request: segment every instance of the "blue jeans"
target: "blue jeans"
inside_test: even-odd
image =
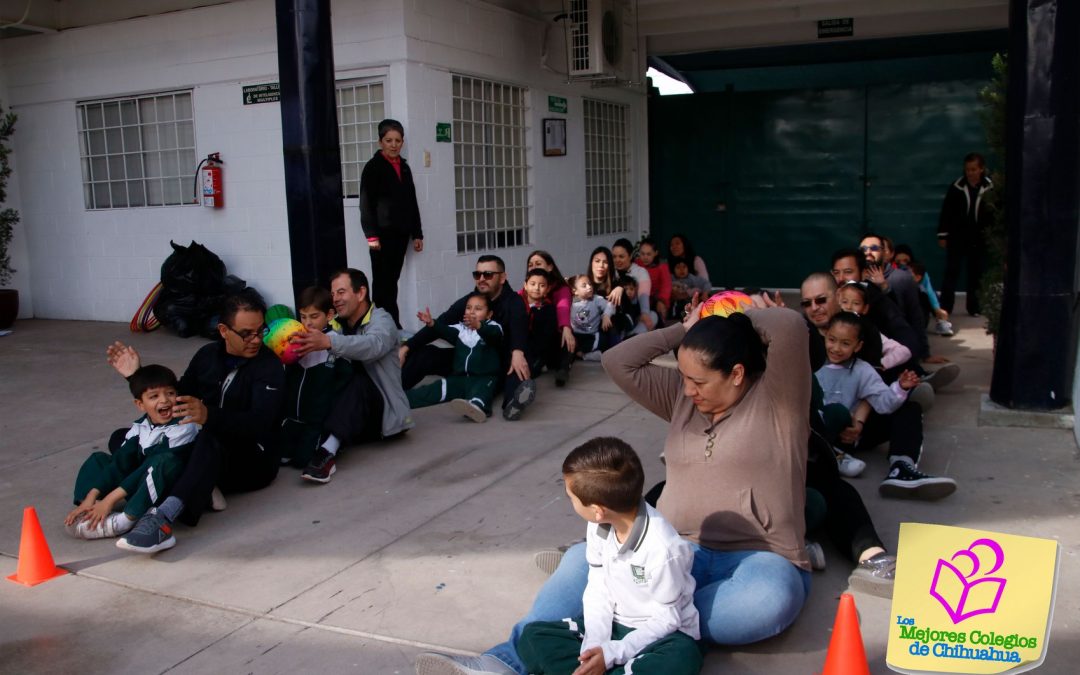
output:
[[[699,610],[702,639],[717,644],[738,645],[756,642],[779,634],[795,621],[809,595],[811,575],[777,554],[763,551],[718,551],[691,544],[695,553],[692,574],[696,581],[695,606]],[[508,640],[486,651],[521,675],[528,675],[515,648],[525,624],[537,621],[554,621],[583,615],[582,599],[588,577],[584,543],[578,543],[567,551],[558,568],[540,590],[529,613],[514,626]]]

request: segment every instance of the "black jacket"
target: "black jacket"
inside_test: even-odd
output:
[[[395,236],[403,238],[423,239],[420,216],[412,173],[405,159],[401,158],[401,179],[380,149],[365,165],[361,177],[359,204],[360,203],[361,225],[366,238]]]
[[[986,176],[979,182],[973,219],[969,219],[970,199],[966,178],[962,176],[947,188],[939,218],[937,238],[962,245],[976,243],[982,240],[981,233],[992,217],[990,208],[985,194],[993,188],[992,182]]]
[[[286,391],[284,366],[269,348],[262,344],[256,356],[250,359],[238,359],[227,355],[224,343],[219,340],[206,345],[196,352],[180,380],[178,389],[179,393],[200,398],[209,410],[204,429],[210,431],[227,446],[257,443],[269,452],[277,452],[277,443]],[[236,374],[229,380],[232,370],[227,359],[236,359]]]
[[[528,337],[528,309],[521,296],[505,281],[498,297],[491,303],[492,317],[503,329],[504,338],[501,349],[504,362],[508,362],[511,350],[525,351]],[[435,322],[448,326],[461,322],[467,302],[467,295],[454,302],[449,308],[437,318]],[[425,326],[406,342],[410,349],[430,343],[438,337],[434,329]]]

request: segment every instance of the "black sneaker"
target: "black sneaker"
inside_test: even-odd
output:
[[[150,554],[171,548],[177,544],[172,532],[172,525],[156,508],[152,508],[137,521],[130,532],[116,541],[116,546],[122,549],[141,553]]]
[[[893,463],[887,476],[881,483],[879,487],[880,494],[884,497],[930,500],[935,500],[943,498],[953,493],[957,486],[952,478],[931,476],[918,471],[910,462],[900,460]]]
[[[554,376],[554,380],[557,387],[564,387],[568,381],[570,366],[560,366]]]
[[[511,398],[503,407],[503,413],[504,419],[511,421],[515,421],[519,419],[526,407],[532,403],[535,398],[536,390],[535,380],[529,379],[521,382],[515,390]]]
[[[303,479],[324,484],[329,482],[332,476],[336,471],[336,466],[335,455],[328,452],[325,448],[320,446],[316,451],[314,456],[307,466],[302,472],[301,476]]]

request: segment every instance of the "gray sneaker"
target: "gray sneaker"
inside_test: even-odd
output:
[[[487,654],[476,657],[471,657],[451,655],[434,652],[423,652],[417,656],[414,664],[417,675],[481,675],[485,674],[508,675],[517,675],[514,671],[495,657]]]
[[[921,382],[909,392],[908,401],[918,404],[925,415],[933,406],[935,399],[935,395],[933,387],[926,382]]]
[[[503,418],[509,421],[515,421],[519,419],[526,407],[532,403],[535,398],[536,392],[536,385],[534,379],[529,379],[521,382],[515,390],[510,400],[504,404],[503,411]]]
[[[922,378],[922,382],[929,384],[935,392],[939,391],[957,378],[960,372],[960,366],[954,363],[947,363]]]
[[[560,547],[556,549],[548,549],[537,552],[534,556],[534,563],[536,567],[550,577],[558,567],[568,547]]]
[[[172,524],[156,508],[152,508],[137,521],[132,530],[116,542],[117,547],[126,550],[149,554],[175,547],[176,541],[172,533]]]
[[[850,589],[883,598],[891,598],[893,593],[896,563],[896,556],[885,553],[880,553],[858,564],[847,581]]]

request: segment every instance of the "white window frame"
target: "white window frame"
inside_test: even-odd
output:
[[[80,101],[76,104],[85,208],[89,210],[189,205],[197,203],[195,188],[196,153],[193,90],[187,89]]]
[[[623,104],[585,98],[583,103],[586,188],[586,237],[609,236],[630,232],[632,225],[631,159],[629,138],[630,107]]]
[[[387,89],[385,77],[337,80],[335,90],[339,135],[342,181],[342,193],[345,199],[358,199],[360,190],[360,180],[364,166],[378,148],[378,123],[386,117],[386,93]],[[377,86],[380,97],[374,101],[372,94]],[[358,101],[356,97],[362,91],[366,100]],[[354,98],[350,103],[347,99],[350,93]]]
[[[528,155],[529,112],[528,89],[522,86],[461,74],[452,74],[452,139],[453,143],[457,253],[463,254],[528,245],[531,235],[531,220]]]

